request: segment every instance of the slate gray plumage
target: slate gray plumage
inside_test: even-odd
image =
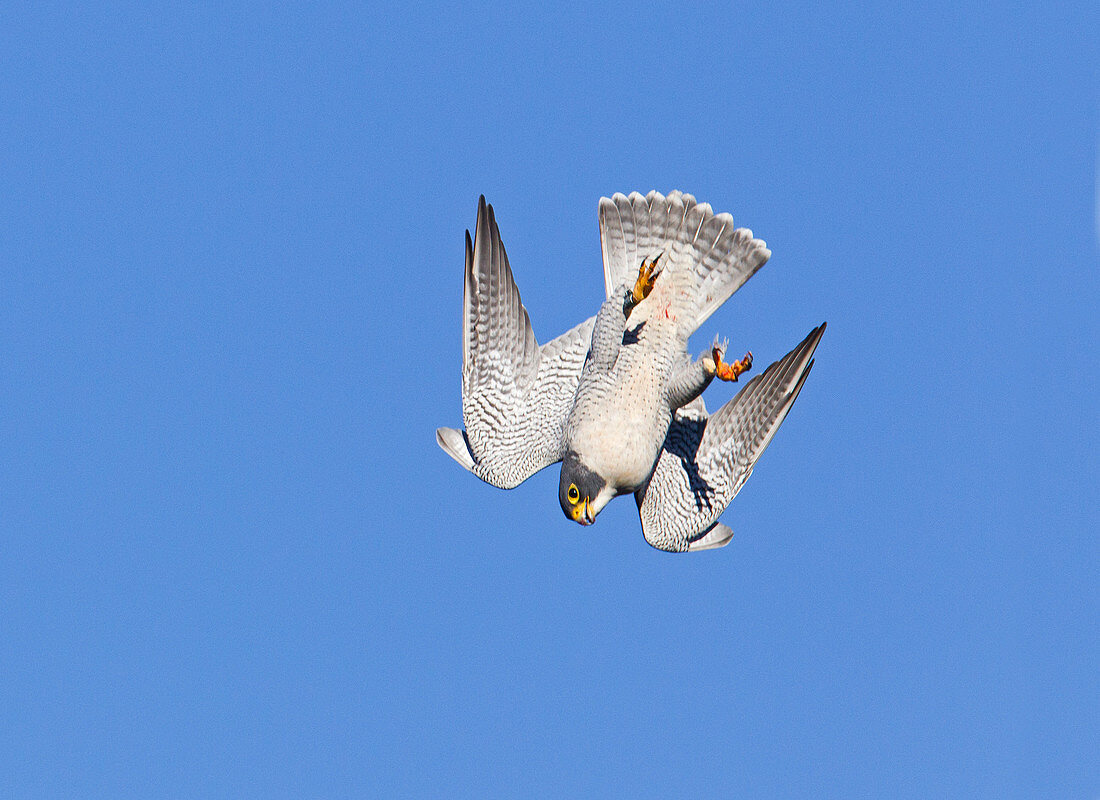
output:
[[[750,381],[738,395],[709,419],[700,395],[713,378],[724,348],[717,345],[693,360],[686,353],[687,338],[766,261],[771,252],[749,230],[735,227],[729,214],[716,214],[689,195],[651,193],[600,199],[599,214],[607,297],[596,316],[539,347],[516,287],[491,207],[481,197],[474,239],[466,238],[462,391],[464,432],[444,427],[436,432],[440,446],[466,468],[493,485],[510,489],[543,467],[562,459],[560,502],[567,516],[589,524],[612,497],[634,491],[646,540],[656,548],[678,551],[721,546],[733,535],[718,519],[747,478],[802,387],[825,325],[815,329],[795,350]],[[658,259],[659,272],[643,300],[632,295],[640,264]]]

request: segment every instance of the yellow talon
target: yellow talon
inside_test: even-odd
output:
[[[722,380],[736,382],[739,375],[747,371],[751,368],[753,359],[751,351],[747,352],[743,358],[730,363],[723,363],[721,359],[722,355],[721,347],[713,347],[712,354],[715,364],[715,376]]]
[[[648,296],[654,285],[656,279],[660,273],[657,269],[657,264],[661,256],[659,255],[648,263],[643,258],[639,271],[638,277],[634,286],[631,298],[634,304],[639,303]]]

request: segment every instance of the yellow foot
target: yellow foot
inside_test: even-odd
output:
[[[750,350],[743,358],[730,363],[725,363],[721,360],[726,348],[725,344],[716,343],[712,348],[712,355],[715,366],[715,376],[724,381],[736,382],[739,375],[751,369],[753,358]]]
[[[648,296],[653,287],[656,280],[660,273],[657,269],[657,263],[661,256],[659,255],[647,264],[644,258],[639,269],[638,277],[635,283],[631,297],[631,299],[635,305],[639,303]]]

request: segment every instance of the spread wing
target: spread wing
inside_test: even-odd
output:
[[[732,531],[717,521],[749,476],[796,399],[813,364],[812,356],[825,330],[825,323],[813,330],[795,349],[748,382],[741,392],[709,418],[700,399],[676,411],[655,468],[647,484],[635,493],[645,539],[655,548],[676,552],[724,546],[732,536]]]
[[[535,472],[561,459],[564,422],[571,406],[590,342],[594,317],[540,347],[537,342],[514,280],[492,209],[481,196],[473,243],[467,231],[464,293],[462,398],[465,432],[445,427],[437,429],[437,442],[453,458],[484,481],[502,488],[513,488]]]

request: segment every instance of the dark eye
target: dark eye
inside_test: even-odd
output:
[[[570,502],[575,504],[579,499],[579,492],[577,487],[575,484],[571,484],[568,490],[568,498]]]

